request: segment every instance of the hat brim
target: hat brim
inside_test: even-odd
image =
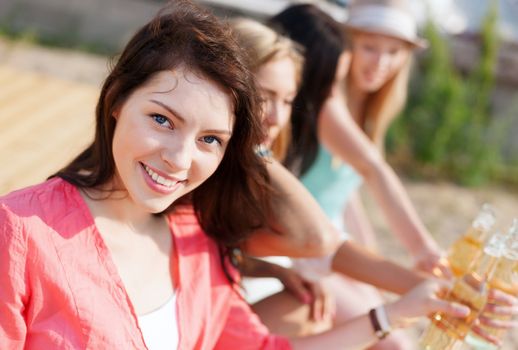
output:
[[[410,44],[413,48],[420,49],[426,49],[429,45],[427,40],[419,37],[410,38],[395,30],[383,27],[377,27],[373,26],[365,27],[356,25],[352,25],[348,23],[343,23],[347,30],[354,30],[369,33],[386,35],[392,37],[402,40]]]

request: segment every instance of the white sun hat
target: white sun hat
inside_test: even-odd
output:
[[[353,0],[348,7],[348,15],[345,24],[347,28],[368,32],[384,34],[401,39],[410,43],[416,47],[423,48],[427,47],[427,42],[418,36],[417,31],[417,24],[410,7],[409,0]]]

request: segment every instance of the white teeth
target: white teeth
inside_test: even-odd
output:
[[[168,187],[172,187],[176,182],[177,181],[172,181],[165,178],[159,175],[147,166],[144,166],[146,171],[155,182],[164,186]]]

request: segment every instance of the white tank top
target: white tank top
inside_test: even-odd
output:
[[[146,345],[149,350],[176,350],[178,347],[178,329],[176,315],[176,294],[173,294],[167,302],[157,309],[149,313],[137,317],[140,328]]]

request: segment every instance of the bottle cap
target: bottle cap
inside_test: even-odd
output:
[[[495,223],[495,214],[493,209],[488,203],[484,203],[482,207],[472,224],[473,227],[484,230],[485,231],[489,231],[491,228]]]
[[[489,239],[484,248],[484,253],[494,257],[501,257],[503,254],[506,247],[506,243],[508,235],[505,235],[500,232],[494,232]]]

